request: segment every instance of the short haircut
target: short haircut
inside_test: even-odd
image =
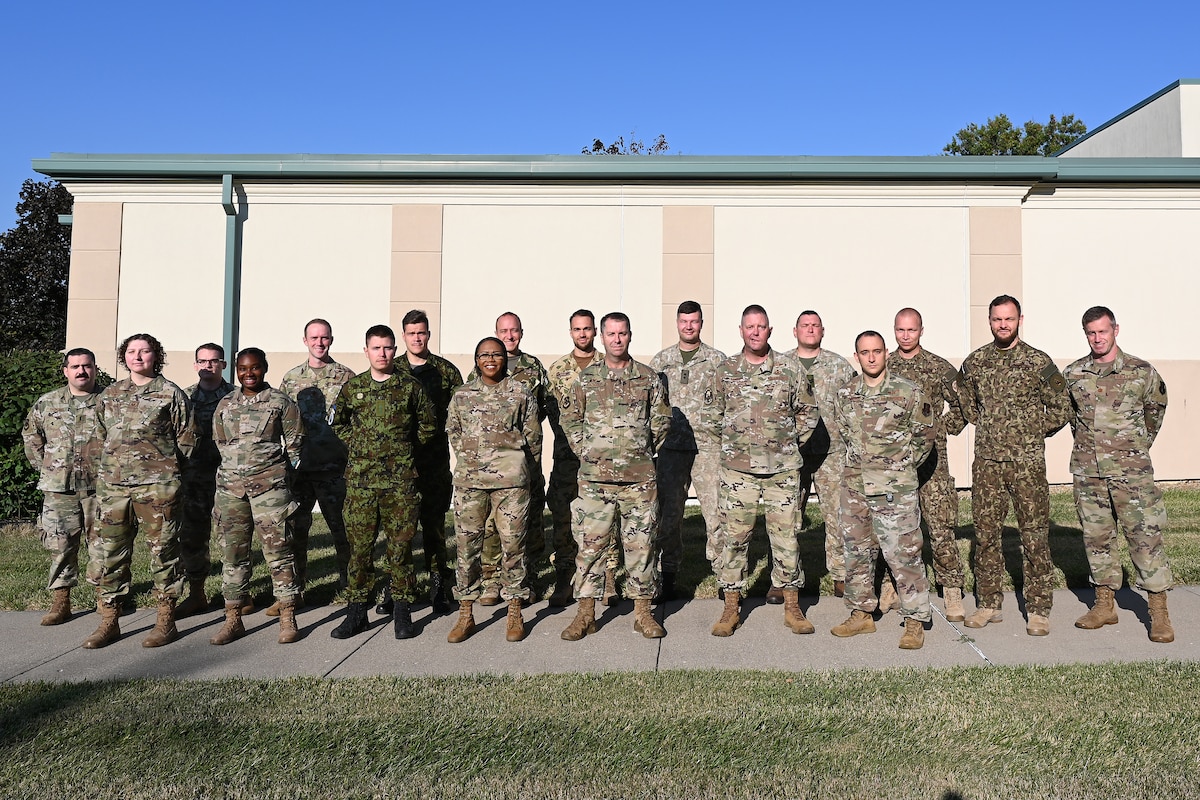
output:
[[[130,336],[123,340],[117,350],[118,363],[122,367],[129,370],[125,360],[125,353],[130,343],[138,340],[145,341],[155,354],[154,377],[160,376],[166,363],[165,351],[160,341],[155,337],[147,333],[138,333]]]
[[[211,342],[208,342],[197,347],[194,355],[194,359],[199,360],[199,352],[202,350],[214,350],[218,352],[221,360],[225,360],[225,351],[222,345]]]
[[[307,338],[307,331],[309,327],[315,324],[321,324],[328,328],[332,337],[332,326],[328,321],[322,318],[314,318],[305,324],[303,331],[304,338]]]
[[[365,336],[365,343],[368,344],[371,338],[386,338],[391,339],[394,344],[396,339],[393,329],[385,324],[374,325],[367,329]]]
[[[590,310],[581,308],[572,313],[569,318],[569,323],[573,323],[573,320],[578,317],[585,317],[591,320],[594,327],[595,321],[595,316]]]
[[[624,312],[611,312],[604,315],[601,320],[600,325],[601,331],[603,331],[605,324],[610,321],[624,322],[628,330],[631,330],[631,325],[629,317]]]
[[[94,352],[86,348],[73,348],[64,353],[62,364],[62,367],[65,368],[69,365],[69,358],[79,356],[88,356],[91,360],[94,366],[96,362],[96,358]]]
[[[677,309],[677,316],[680,315],[698,313],[702,313],[702,307],[698,302],[690,300],[681,302]]]
[[[523,325],[519,316],[515,312],[507,311],[499,315],[496,319],[496,325],[498,326],[501,319],[510,316],[517,320],[517,329],[523,331]]]
[[[243,356],[252,356],[257,358],[262,363],[264,371],[268,370],[269,366],[265,352],[261,349],[256,347],[247,347],[240,350],[237,354],[236,360],[240,361]]]
[[[1014,297],[1010,295],[1005,294],[995,297],[990,303],[988,309],[990,318],[992,310],[997,306],[1010,303],[1014,305],[1017,311],[1018,318],[1022,315],[1020,302]]]
[[[858,352],[860,341],[865,338],[876,337],[884,344],[886,350],[886,341],[882,335],[878,332],[873,330],[865,330],[859,334],[855,339],[855,352]]]
[[[910,314],[915,315],[918,321],[918,326],[923,328],[923,318],[920,312],[911,307],[906,307],[899,310],[894,317],[898,320],[901,315]]]
[[[419,309],[413,309],[406,313],[402,320],[402,328],[410,325],[414,325],[423,323],[429,328],[429,321],[426,311]]]
[[[1090,324],[1103,318],[1107,317],[1112,325],[1116,326],[1116,321],[1114,313],[1108,308],[1104,306],[1093,306],[1083,313],[1082,324],[1085,327]]]
[[[769,319],[769,316],[766,311],[765,308],[757,304],[751,304],[744,308],[741,316],[743,320],[747,316],[753,314],[760,314]]]
[[[798,326],[800,318],[807,316],[816,316],[823,327],[823,322],[818,312],[814,310],[808,309],[803,311],[797,316],[796,323]]]

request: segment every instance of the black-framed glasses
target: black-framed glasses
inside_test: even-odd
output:
[[[501,353],[493,352],[481,352],[476,355],[476,360],[485,360],[494,361],[506,358],[506,353],[500,352]]]
[[[207,366],[214,366],[224,364],[227,362],[223,359],[196,359],[195,363],[198,365]]]

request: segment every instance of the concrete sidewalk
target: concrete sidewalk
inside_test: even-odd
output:
[[[1077,630],[1072,624],[1092,600],[1092,592],[1056,591],[1050,637],[1029,637],[1024,630],[1023,609],[1012,594],[1005,595],[1004,621],[976,631],[947,621],[937,611],[921,651],[898,650],[901,622],[894,612],[877,621],[878,633],[841,640],[828,632],[848,615],[841,599],[802,597],[800,602],[818,630],[814,635],[794,635],[782,625],[783,607],[766,605],[756,597],[743,604],[743,626],[729,639],[709,635],[724,606],[718,599],[670,603],[657,612],[669,635],[662,640],[647,640],[632,630],[632,601],[602,611],[596,634],[576,643],[561,641],[560,632],[573,618],[576,608],[550,609],[544,601],[525,611],[529,634],[523,643],[507,643],[504,638],[505,605],[476,609],[477,632],[467,642],[453,646],[445,641],[457,614],[435,617],[425,605],[413,615],[422,633],[413,640],[395,641],[390,620],[371,613],[369,630],[349,640],[333,640],[328,634],[343,616],[344,606],[310,607],[297,616],[303,639],[287,646],[276,644],[278,623],[260,610],[246,618],[248,636],[222,648],[207,644],[224,619],[218,610],[180,621],[181,640],[160,649],[144,649],[139,643],[155,622],[152,608],[121,618],[122,639],[102,650],[88,651],[79,647],[99,622],[94,612],[77,613],[67,624],[41,628],[41,612],[0,612],[0,681],[72,681],[145,678],[215,679],[225,677],[279,678],[292,676],[347,677],[382,675],[416,676],[706,669],[824,670],[858,668],[974,666],[1200,659],[1200,586],[1182,586],[1169,593],[1169,606],[1177,640],[1171,644],[1150,643],[1145,595],[1129,590],[1117,593],[1120,623],[1094,631]]]

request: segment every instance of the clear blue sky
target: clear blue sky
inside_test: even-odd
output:
[[[1179,78],[1200,77],[1200,3],[927,4],[915,3],[731,3],[695,0],[685,3],[345,3],[10,3],[0,18],[0,51],[6,111],[0,130],[0,226],[8,228],[22,179],[34,177],[29,160],[58,152],[573,154],[594,138],[666,135],[674,150],[686,154],[933,155],[965,124],[1005,112],[1016,123],[1072,112],[1094,127]]]

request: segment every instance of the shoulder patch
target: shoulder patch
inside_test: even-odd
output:
[[[1053,363],[1049,363],[1041,372],[1040,374],[1044,382],[1048,384],[1053,391],[1060,392],[1066,388],[1066,382],[1062,374]]]

